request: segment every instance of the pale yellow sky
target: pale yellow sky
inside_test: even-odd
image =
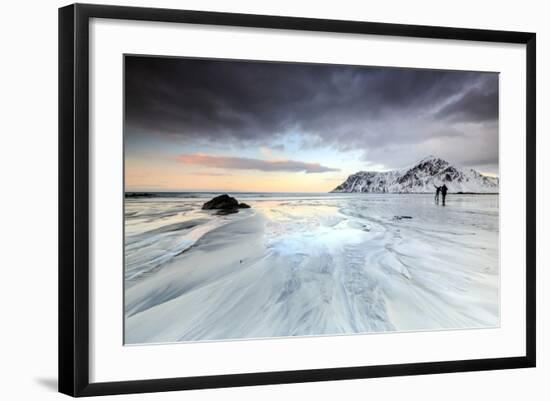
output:
[[[146,160],[128,159],[125,165],[125,182],[127,191],[155,191],[169,190],[200,191],[216,191],[267,192],[327,192],[333,189],[347,178],[347,174],[341,172],[307,173],[300,171],[295,172],[273,171],[245,170],[217,168],[183,164],[175,161],[163,163],[150,163]]]

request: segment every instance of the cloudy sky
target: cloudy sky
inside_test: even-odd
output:
[[[493,175],[498,174],[498,73],[465,72],[334,65],[260,62],[125,56],[125,169],[126,191],[147,191],[176,190],[322,192],[331,190],[351,174],[361,170],[386,170],[406,167],[429,154],[441,157],[453,163]]]

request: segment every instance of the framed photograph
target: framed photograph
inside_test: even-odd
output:
[[[535,33],[531,33],[194,11],[76,4],[59,9],[59,391],[74,396],[84,396],[534,367],[535,363]]]

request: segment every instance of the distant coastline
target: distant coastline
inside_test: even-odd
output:
[[[284,195],[291,196],[308,195],[312,196],[315,195],[319,196],[326,195],[332,196],[340,194],[343,195],[354,195],[358,196],[367,195],[430,195],[430,192],[339,192],[284,192],[253,192],[231,191],[213,191],[209,192],[199,191],[157,191],[145,192],[141,191],[137,192],[131,191],[127,191],[125,194],[125,198],[133,199],[159,197],[167,197],[179,195],[195,195],[200,194],[204,196],[222,194],[226,193],[231,194],[245,194],[261,196],[264,195]],[[449,192],[450,195],[499,195],[499,192],[462,192]]]

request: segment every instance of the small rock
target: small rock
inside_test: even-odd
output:
[[[225,210],[238,208],[239,204],[236,199],[226,194],[218,196],[203,204],[202,209],[204,210],[223,209]]]
[[[205,210],[218,210],[217,214],[225,215],[226,214],[237,213],[239,208],[251,208],[248,204],[243,203],[239,203],[236,199],[226,194],[218,196],[203,204],[202,209]]]

